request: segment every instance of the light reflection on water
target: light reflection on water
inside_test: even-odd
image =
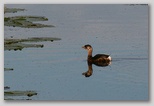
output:
[[[5,37],[10,37],[10,34],[16,38],[23,37],[57,37],[63,40],[52,42],[42,42],[38,44],[44,44],[44,48],[27,48],[20,51],[5,51],[4,59],[4,67],[14,68],[14,70],[9,72],[4,72],[4,85],[10,87],[10,90],[35,90],[39,94],[30,98],[33,100],[148,100],[149,95],[148,94],[148,6],[143,6],[137,5],[135,6],[123,5],[62,5],[8,5],[8,7],[24,8],[28,11],[12,14],[15,15],[39,15],[49,17],[48,23],[57,26],[54,28],[30,29],[6,27],[4,28]],[[86,78],[81,74],[87,71],[87,53],[81,47],[86,44],[90,44],[94,47],[93,55],[100,53],[110,54],[113,60],[111,65],[104,67],[100,67],[92,65],[93,72],[91,77]]]

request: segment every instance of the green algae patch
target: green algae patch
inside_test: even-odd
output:
[[[26,96],[30,97],[38,94],[36,93],[38,92],[32,91],[5,91],[4,94],[4,96]]]
[[[32,42],[36,42],[51,41],[52,42],[56,40],[62,40],[60,38],[46,37],[31,37],[33,38],[21,39],[4,39],[4,50],[16,50],[14,51],[18,50],[22,50],[24,48],[33,48],[31,47],[37,48],[41,48],[45,46],[41,44],[33,44],[23,43],[25,42],[34,43]]]
[[[25,11],[25,9],[15,8],[10,8],[4,7],[4,13],[15,13],[19,11]]]
[[[38,23],[34,23],[32,22],[43,21],[48,21],[48,18],[41,16],[16,16],[12,17],[4,17],[4,25],[7,26],[19,27],[26,28],[37,28],[50,27],[54,27],[54,25],[47,25]]]

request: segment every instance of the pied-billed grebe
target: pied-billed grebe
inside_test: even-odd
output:
[[[98,54],[93,57],[92,58],[92,53],[93,49],[91,45],[88,44],[82,47],[82,48],[86,49],[88,52],[88,54],[87,61],[91,62],[97,65],[99,65],[103,63],[107,63],[111,62],[111,58],[110,55],[102,54]],[[109,64],[108,63],[108,65],[109,65]]]

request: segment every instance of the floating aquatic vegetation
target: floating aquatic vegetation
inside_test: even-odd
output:
[[[4,39],[4,44],[9,44],[23,42],[37,42],[48,41],[61,40],[60,38],[48,37],[30,37],[32,38],[20,39]]]
[[[4,17],[4,25],[7,26],[19,27],[26,28],[36,28],[51,27],[55,27],[52,25],[48,25],[37,23],[32,23],[35,21],[48,21],[48,18],[41,16],[15,16],[13,17]],[[15,8],[10,8],[4,7],[4,13],[14,13],[20,11],[25,11],[25,9]]]
[[[13,71],[15,69],[11,68],[4,68],[4,71]]]
[[[48,18],[41,16],[14,16],[12,17],[4,17],[4,24],[5,26],[9,26],[25,28],[36,28],[51,27],[55,27],[52,25],[48,25],[37,23],[35,22],[38,21],[48,21]],[[60,38],[44,37],[31,37],[33,38],[21,39],[9,39],[5,38],[4,41],[4,50],[22,50],[23,48],[36,47],[36,48],[41,47],[41,48],[45,45],[39,44],[32,44],[30,43],[37,42],[49,41],[53,42],[55,40],[61,40]],[[31,99],[28,98],[38,94],[34,91],[6,91],[11,88],[7,86],[5,86],[4,89],[4,98],[5,100],[31,100]],[[4,11],[4,13],[14,13],[19,11],[23,11],[26,9],[10,8],[6,8],[5,6]],[[5,71],[9,71],[14,69],[13,68],[4,68]],[[27,97],[29,97],[24,99],[23,96]],[[18,99],[18,95],[20,98]],[[36,23],[33,23],[34,22]]]
[[[33,47],[37,48],[41,48],[45,45],[39,44],[25,44],[21,42],[39,42],[48,41],[52,41],[53,42],[55,40],[62,40],[59,38],[45,37],[31,37],[33,38],[21,39],[4,39],[4,50],[16,50],[14,51],[18,50],[22,50],[24,48],[28,48]]]
[[[48,18],[41,16],[16,16],[12,17],[4,17],[4,25],[7,26],[19,27],[26,28],[36,28],[51,27],[55,27],[52,25],[48,25],[37,23],[32,23],[35,21],[47,21],[48,19]]]
[[[25,11],[25,9],[15,8],[10,8],[4,7],[4,13],[15,13],[19,11]]]
[[[39,48],[40,47],[41,48],[45,45],[37,44],[30,44],[16,43],[11,43],[13,44],[8,44],[4,45],[4,50],[16,50],[14,51],[18,50],[22,50],[24,48],[28,48],[32,47]]]
[[[6,86],[5,85],[4,90],[7,90],[11,88],[7,86]]]
[[[4,91],[4,96],[26,96],[31,97],[32,96],[37,95],[37,92],[33,91]]]

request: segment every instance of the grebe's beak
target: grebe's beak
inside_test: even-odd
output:
[[[81,47],[85,49],[85,46],[83,46]]]

